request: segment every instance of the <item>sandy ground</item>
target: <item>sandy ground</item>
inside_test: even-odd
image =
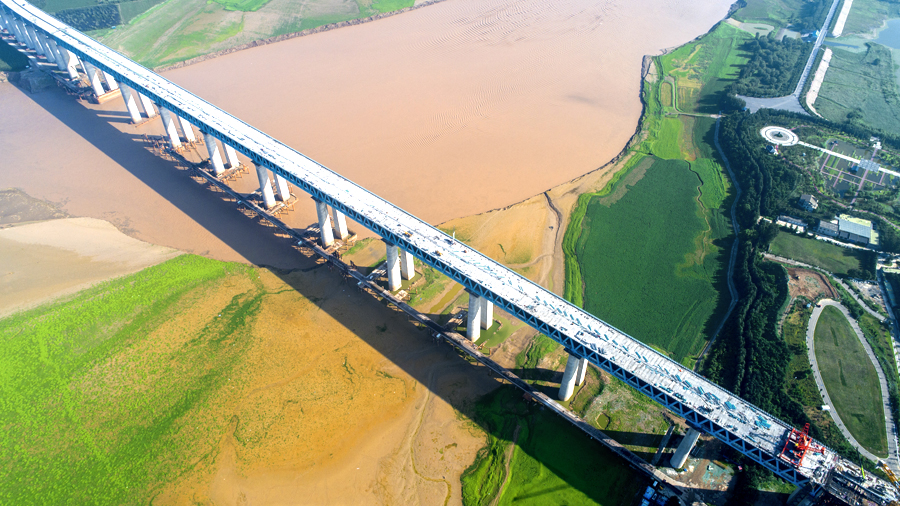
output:
[[[809,269],[793,268],[788,268],[789,283],[789,294],[792,298],[798,296],[803,296],[810,300],[816,300],[821,297],[833,298],[838,296],[837,292],[830,284],[827,279],[817,272]]]
[[[73,293],[101,281],[134,272],[177,256],[180,252],[169,248],[153,245],[128,237],[107,222],[89,218],[69,218],[29,224],[0,229],[0,317],[28,308],[64,295]]]

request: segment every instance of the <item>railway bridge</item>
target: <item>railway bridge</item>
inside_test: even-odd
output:
[[[681,468],[701,432],[710,434],[791,483],[817,491],[828,490],[850,503],[861,497],[882,505],[898,499],[898,493],[886,482],[861,472],[858,466],[772,415],[747,402],[574,305],[259,130],[21,0],[0,0],[0,28],[16,38],[14,43],[38,65],[53,66],[72,84],[86,79],[99,101],[121,98],[133,122],[138,123],[159,115],[172,150],[182,149],[182,142],[195,142],[197,131],[205,139],[211,172],[222,176],[242,164],[236,153],[244,154],[255,166],[264,207],[270,208],[291,197],[288,182],[310,195],[316,206],[322,246],[348,234],[347,217],[379,235],[386,244],[389,290],[399,289],[402,278],[413,277],[415,260],[427,264],[464,286],[469,295],[467,338],[477,342],[481,328],[490,325],[494,304],[563,345],[569,355],[559,395],[565,401],[584,377],[588,362],[606,371],[686,420],[691,429],[673,456],[671,466]]]

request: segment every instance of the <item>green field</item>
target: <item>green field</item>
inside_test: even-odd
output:
[[[671,352],[676,360],[682,361],[700,351],[705,341],[705,326],[719,304],[719,293],[714,286],[714,278],[725,256],[702,238],[710,230],[697,203],[701,181],[688,162],[655,159],[641,179],[633,182],[623,196],[615,192],[610,196],[590,199],[582,224],[582,233],[576,249],[584,281],[584,308],[648,344],[653,344]]]
[[[719,103],[724,98],[727,87],[739,77],[740,69],[748,60],[747,53],[739,48],[745,42],[752,39],[753,35],[721,22],[712,32],[704,36],[701,40],[684,45],[659,58],[663,72],[676,80],[676,101],[677,109],[683,112],[693,112],[714,114],[719,112]]]
[[[780,232],[770,245],[769,252],[775,255],[795,260],[821,268],[834,274],[847,276],[851,270],[859,270],[863,268],[859,251],[854,249],[840,247],[831,243],[810,238],[801,237],[790,233]]]
[[[549,505],[574,504],[630,505],[648,482],[645,477],[625,466],[617,456],[557,416],[522,398],[521,391],[511,386],[504,386],[480,399],[476,406],[476,422],[488,428],[489,444],[479,454],[475,462],[461,477],[463,502],[467,506],[492,504],[499,493],[498,505],[519,504]],[[511,444],[516,435],[517,444]]]
[[[0,71],[17,71],[24,70],[28,65],[28,58],[20,52],[5,42],[0,42]]]
[[[185,255],[129,276],[97,285],[65,301],[47,305],[0,320],[0,409],[0,473],[4,478],[0,487],[0,504],[134,504],[147,502],[154,490],[193,466],[217,445],[227,421],[200,416],[241,358],[249,340],[242,329],[258,303],[260,292],[248,292],[221,310],[221,318],[213,318],[189,347],[160,353],[141,353],[154,347],[148,333],[165,324],[183,307],[184,297],[200,297],[223,281],[249,277],[253,268]]]
[[[858,339],[844,316],[838,309],[829,306],[824,308],[815,329],[815,353],[825,386],[834,405],[845,425],[859,443],[876,455],[887,456],[887,444],[879,383],[875,369]]]
[[[826,118],[836,122],[848,121],[848,117],[859,116],[858,121],[896,135],[900,133],[900,124],[897,120],[900,115],[900,96],[891,51],[886,47],[876,44],[867,44],[867,50],[857,53],[833,48],[834,53],[815,106],[816,110]]]
[[[790,24],[791,20],[802,7],[805,2],[804,0],[746,0],[746,6],[737,11],[733,16],[736,19],[745,22],[760,22],[774,25],[776,29],[785,27]]]
[[[843,36],[868,33],[877,28],[881,27],[885,19],[900,17],[900,4],[893,2],[882,0],[854,0],[850,13],[846,21],[843,32]]]
[[[414,0],[359,0],[355,2],[328,0],[313,0],[297,4],[292,2],[270,2],[266,0],[168,0],[135,17],[130,22],[115,29],[97,34],[101,42],[151,68],[168,65],[254,41],[297,32],[327,24],[355,19],[412,6]]]

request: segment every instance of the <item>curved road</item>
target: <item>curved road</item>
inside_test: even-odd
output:
[[[896,427],[890,409],[890,404],[886,379],[878,361],[856,322],[845,307],[837,302],[829,299],[822,299],[813,312],[808,326],[806,340],[809,360],[811,364],[815,380],[825,402],[831,409],[830,413],[836,424],[842,433],[848,440],[863,456],[876,462],[883,459],[873,454],[861,445],[857,441],[845,426],[831,400],[821,376],[815,355],[814,338],[815,327],[822,312],[826,306],[833,306],[840,310],[848,320],[874,366],[881,386],[882,404],[886,426],[889,456],[886,460],[887,464],[895,471],[900,467],[900,458],[896,436]]]

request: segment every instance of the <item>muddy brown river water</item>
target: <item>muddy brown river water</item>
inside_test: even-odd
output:
[[[563,0],[559,1],[449,0],[384,20],[246,50],[165,74],[170,79],[433,224],[509,205],[603,165],[620,151],[634,131],[640,112],[640,69],[642,56],[684,43],[707,30],[725,15],[731,0]],[[56,91],[30,96],[8,84],[0,85],[0,151],[4,158],[0,187],[16,186],[36,197],[61,202],[70,214],[107,219],[141,240],[220,258],[288,266],[293,262],[281,253],[267,251],[252,232],[235,228],[242,217],[185,183],[168,163],[153,157],[138,141],[143,133],[162,133],[158,121],[138,128],[130,126],[119,101],[88,110]],[[293,222],[306,225],[315,219],[312,205],[299,206]]]

